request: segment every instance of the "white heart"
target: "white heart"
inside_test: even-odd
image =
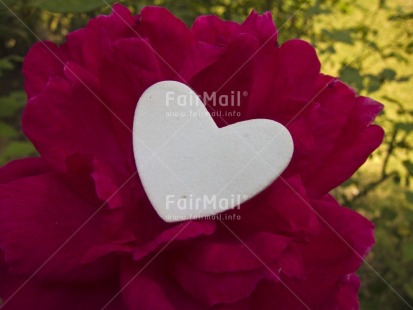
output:
[[[217,127],[200,98],[187,85],[174,81],[163,81],[153,85],[144,92],[138,102],[134,117],[133,134],[133,145],[136,164],[145,192],[159,216],[167,222],[171,222],[212,216],[240,205],[266,188],[284,171],[291,159],[294,147],[290,133],[282,124],[266,119],[257,119],[240,122],[221,128]]]

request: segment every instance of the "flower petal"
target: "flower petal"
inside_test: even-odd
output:
[[[2,258],[3,254],[0,250],[0,296],[3,300],[2,309],[7,310],[13,310],[26,309],[30,304],[30,309],[37,310],[49,310],[60,309],[64,310],[79,309],[99,309],[103,307],[108,300],[114,296],[119,289],[116,279],[105,280],[98,283],[88,284],[81,283],[71,284],[59,283],[51,282],[53,283],[42,282],[35,279],[28,281],[25,278],[9,274]],[[107,309],[118,310],[126,309],[123,304],[121,299],[117,298]]]
[[[266,12],[260,16],[254,9],[240,27],[240,32],[245,32],[250,34],[259,39],[260,43],[260,47],[261,47],[267,44],[271,44],[275,45],[278,39],[277,34],[277,30],[276,28],[270,12]]]
[[[228,45],[239,33],[240,26],[236,23],[231,21],[225,21],[221,19],[217,16],[211,15],[204,15],[196,18],[191,28],[191,31],[194,35],[197,41],[205,42],[214,45],[221,46]]]
[[[178,309],[208,309],[206,307],[179,288],[174,280],[169,276],[164,267],[168,265],[168,261],[151,262],[147,267],[144,263],[140,264],[130,260],[124,260],[122,265],[121,274],[121,284],[124,289],[122,293],[125,304],[128,306],[128,309],[140,309],[144,310],[157,309],[163,309],[167,310]]]
[[[95,213],[98,209],[98,200],[89,194],[85,195],[89,181],[78,178],[73,178],[47,171],[32,176],[29,169],[27,176],[0,185],[0,247],[5,253],[5,258],[12,273],[29,276],[35,273],[37,278],[58,280],[63,282],[78,279],[86,280],[103,279],[113,274],[116,270],[117,261],[112,257],[108,256],[90,264],[83,264],[82,259],[86,252],[95,245],[100,243],[100,215]],[[82,189],[75,189],[77,185],[82,185]]]
[[[257,39],[247,34],[239,34],[226,48],[219,60],[196,75],[190,82],[191,87],[200,95],[215,121],[219,127],[234,123],[243,119],[248,102],[248,93],[250,92],[253,80],[251,77],[252,73],[253,63],[250,59],[253,55],[258,46]]]
[[[179,241],[186,240],[205,235],[209,235],[213,233],[215,228],[215,223],[212,221],[191,221],[174,225],[170,228],[163,231],[154,239],[150,242],[144,245],[136,247],[134,253],[134,259],[138,260],[158,249],[163,245],[167,244],[172,241],[178,242]]]
[[[243,239],[246,246],[238,240],[232,235],[226,237],[221,234],[216,234],[210,238],[207,238],[199,241],[191,247],[186,250],[185,258],[188,263],[193,265],[197,268],[204,271],[217,273],[230,272],[237,272],[262,268],[262,262],[267,263],[273,262],[286,248],[291,241],[288,237],[268,233],[260,232],[258,233],[249,235]]]
[[[226,223],[237,232],[241,233],[246,230],[269,232],[279,235],[283,235],[306,240],[305,239],[319,232],[319,222],[316,215],[309,205],[309,201],[305,191],[305,188],[298,177],[275,181],[270,187],[263,192],[241,206],[240,210],[236,211],[240,218],[240,221],[233,221]],[[293,186],[295,190],[300,196],[293,192],[287,183],[291,186]]]

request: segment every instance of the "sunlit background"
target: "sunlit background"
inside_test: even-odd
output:
[[[144,5],[161,5],[166,7],[190,26],[195,17],[201,14],[215,14],[227,19],[242,21],[253,8],[260,12],[271,11],[279,30],[280,43],[292,38],[300,38],[310,41],[315,47],[321,60],[323,72],[340,78],[352,86],[362,95],[367,95],[384,104],[386,108],[376,121],[386,129],[385,141],[362,168],[347,182],[333,193],[341,203],[354,209],[375,222],[377,244],[359,273],[363,281],[360,295],[362,309],[409,309],[400,296],[413,306],[413,185],[413,157],[410,151],[413,143],[413,1],[409,0],[318,0],[280,1],[262,0],[216,0],[196,1],[191,0],[171,1],[155,0],[151,1],[119,1],[132,9],[136,14]],[[0,0],[0,164],[18,158],[37,154],[21,132],[20,121],[26,98],[23,90],[22,61],[30,46],[40,38],[60,43],[71,30],[84,26],[88,19],[102,13],[110,13],[110,5],[103,0]]]

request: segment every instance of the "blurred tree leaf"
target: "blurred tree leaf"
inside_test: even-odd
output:
[[[397,61],[402,62],[407,64],[408,63],[409,63],[408,59],[401,54],[397,52],[391,52],[383,56],[385,58],[395,58]]]
[[[359,70],[355,69],[356,68],[350,66],[346,66],[341,70],[340,74],[340,78],[345,82],[353,86],[359,90],[363,89],[363,81],[362,77],[359,72]]]
[[[17,130],[11,126],[4,122],[0,122],[0,137],[7,138],[12,138],[17,136],[18,134]]]
[[[395,79],[397,74],[395,70],[389,68],[385,68],[380,72],[380,76],[381,76],[386,80],[390,81]]]
[[[404,75],[406,76],[402,76],[396,80],[399,82],[406,82],[410,80],[411,76],[409,75]]]
[[[397,175],[394,175],[393,180],[394,183],[398,185],[399,183],[400,185],[401,179],[401,178],[399,174],[395,174]]]
[[[306,12],[306,14],[311,16],[315,15],[324,14],[328,14],[332,13],[332,10],[327,8],[321,8],[319,3],[317,3],[317,4],[309,8]]]
[[[344,30],[339,30],[335,29],[333,30],[329,30],[323,29],[322,32],[322,34],[328,37],[331,41],[336,42],[342,42],[350,45],[353,44],[353,40],[351,35],[351,31],[346,29]]]
[[[410,13],[406,13],[400,14],[400,13],[395,15],[391,15],[387,18],[391,21],[397,19],[413,19],[413,12],[408,12]]]
[[[395,103],[399,105],[400,105],[400,101],[392,97],[390,97],[386,95],[382,96],[382,99],[386,100],[390,102]]]
[[[374,92],[380,89],[382,83],[378,77],[370,74],[368,74],[364,77],[366,78],[365,84],[366,82],[366,88],[369,94],[370,93]]]
[[[388,208],[383,208],[382,212],[382,216],[389,219],[390,220],[394,220],[397,216],[398,214],[394,208],[390,208],[392,207]]]
[[[0,59],[0,78],[3,74],[3,71],[10,71],[14,69],[14,66],[11,60],[7,57]]]
[[[357,185],[357,183],[355,179],[351,179],[351,178],[347,180],[342,184],[343,187],[347,187],[353,185]]]
[[[405,283],[403,286],[404,289],[409,297],[413,299],[413,283],[410,281],[409,283]]]
[[[413,163],[411,161],[407,160],[403,161],[403,164],[410,175],[413,175]]]
[[[396,124],[396,128],[402,130],[406,131],[408,132],[413,131],[413,123],[401,122],[397,123]]]
[[[407,242],[402,245],[402,258],[404,262],[408,262],[413,261],[413,242]]]
[[[413,52],[413,42],[411,42],[407,44],[406,49],[405,49],[408,54],[412,54]]]
[[[336,53],[336,51],[333,45],[329,45],[324,51],[328,53],[332,54]]]
[[[14,141],[10,143],[9,143],[3,152],[0,158],[0,162],[4,163],[13,159],[21,158],[35,155],[36,151],[34,147],[30,142],[26,141]]]
[[[90,0],[86,1],[80,0],[52,0],[54,1],[46,0],[29,0],[28,4],[32,6],[56,13],[73,13],[86,12],[94,10],[108,5],[108,4],[112,4],[116,0]]]
[[[406,194],[406,199],[411,203],[413,203],[413,192],[411,191],[407,191]]]
[[[23,108],[26,102],[26,96],[24,92],[22,91],[16,91],[11,93],[7,96],[0,97],[0,116],[1,118],[5,118],[13,116],[21,109]]]
[[[18,1],[16,0],[2,0],[3,4],[0,1],[0,8],[1,10],[4,6],[8,6],[8,7],[13,5]]]

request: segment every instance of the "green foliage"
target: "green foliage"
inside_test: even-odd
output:
[[[389,287],[388,284],[407,301],[411,304],[412,300],[411,291],[411,276],[413,272],[413,239],[411,233],[411,225],[413,221],[413,209],[411,204],[406,197],[393,194],[401,189],[399,184],[388,182],[385,189],[381,188],[382,192],[380,196],[376,190],[374,197],[372,194],[357,201],[357,211],[361,212],[370,217],[376,224],[376,245],[374,249],[368,257],[368,262],[386,282],[380,279],[379,276],[373,277],[374,273],[370,267],[365,264],[360,271],[364,286],[361,291],[362,309],[408,309],[404,303]],[[381,199],[389,195],[392,196],[392,200],[388,199]]]
[[[36,153],[33,146],[26,140],[21,132],[20,125],[20,116],[25,104],[26,97],[24,91],[15,91],[0,97],[0,163],[5,163],[14,159],[35,155]]]
[[[25,104],[26,96],[24,92],[22,91],[14,91],[5,96],[0,97],[0,118],[3,119],[7,118],[11,118],[21,111],[23,108]]]
[[[358,70],[353,67],[349,66],[345,66],[340,73],[340,79],[352,86],[358,89],[362,89],[363,87],[363,78]]]
[[[16,0],[3,0],[1,1],[5,4],[3,5],[10,6],[14,5],[17,1],[18,0]]]
[[[109,5],[115,1],[113,0],[90,0],[86,1],[82,0],[56,0],[52,1],[48,0],[28,0],[28,5],[45,10],[52,12],[63,13],[73,13],[86,12],[90,11],[95,10],[105,5]]]
[[[353,208],[376,223],[376,245],[367,260],[376,273],[367,264],[360,270],[363,286],[361,292],[362,309],[408,309],[403,301],[390,289],[386,282],[390,285],[409,303],[413,305],[413,238],[412,234],[413,220],[413,157],[411,153],[413,142],[413,106],[412,101],[413,77],[413,16],[412,7],[407,0],[325,0],[291,0],[279,1],[237,0],[206,0],[197,2],[190,0],[146,0],[140,1],[120,0],[136,13],[145,5],[161,5],[166,7],[190,26],[194,19],[201,14],[215,14],[227,19],[242,21],[253,8],[260,12],[271,11],[279,30],[279,43],[295,37],[306,39],[315,46],[321,60],[323,72],[340,78],[353,87],[362,95],[369,96],[385,105],[385,110],[377,121],[386,131],[384,143],[355,175],[333,193],[343,204]],[[0,130],[0,164],[16,158],[35,155],[35,150],[27,141],[21,131],[20,120],[26,97],[22,91],[21,62],[28,49],[39,37],[61,43],[68,32],[85,25],[89,18],[103,12],[107,14],[110,10],[106,2],[99,0],[2,0],[6,7],[0,3]],[[7,7],[20,17],[20,22]]]
[[[6,146],[1,155],[0,160],[3,162],[7,162],[14,159],[19,158],[23,158],[28,156],[32,156],[35,154],[35,150],[33,146],[30,142],[26,141],[12,141]]]

